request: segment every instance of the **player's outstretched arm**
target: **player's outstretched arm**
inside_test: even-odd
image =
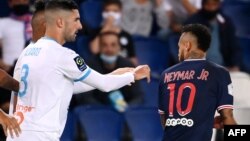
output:
[[[81,81],[79,82],[75,82],[74,84],[74,88],[73,93],[76,94],[87,92],[92,90],[96,89],[96,88],[84,83],[85,82],[81,82]],[[134,71],[135,68],[126,67],[124,68],[119,68],[108,74],[115,75],[120,75],[125,73]]]
[[[150,81],[150,71],[151,71],[149,66],[147,65],[141,65],[137,67],[134,69],[135,80],[140,80],[146,78],[147,78],[147,82],[149,83]]]
[[[18,92],[19,88],[19,82],[14,79],[7,73],[3,70],[0,69],[0,87],[7,88],[5,89],[11,90],[17,92]]]
[[[8,136],[8,132],[13,139],[15,134],[16,137],[18,137],[21,132],[21,130],[18,123],[17,124],[17,120],[13,117],[10,116],[5,113],[0,109],[0,124],[2,125],[5,135]]]
[[[146,78],[150,81],[150,67],[149,69],[148,65],[141,65],[143,66],[138,66],[138,67],[133,70],[135,71],[125,73],[120,75],[114,75],[110,74],[104,75],[97,72],[93,70],[91,70],[91,72],[87,78],[83,80],[83,82],[93,87],[105,92],[110,92],[110,91],[118,89],[126,85],[129,85],[136,80],[140,80]]]
[[[125,67],[123,68],[119,68],[108,74],[115,75],[119,75],[129,72],[133,72],[135,68],[129,67]]]
[[[112,72],[106,75],[102,75],[102,76],[111,77],[111,78],[116,77],[113,79],[122,79],[123,75],[127,75],[129,73],[134,74],[134,78],[135,80],[139,80],[145,78],[147,78],[149,83],[150,79],[150,68],[146,65],[141,65],[143,66],[139,66],[136,68],[128,68],[130,67],[123,68],[119,68]],[[93,86],[87,82],[83,81],[85,82],[79,81],[81,82],[75,82],[74,85],[74,94],[77,94],[90,91],[95,89],[98,88]],[[108,88],[110,87],[107,87],[107,90],[99,89],[105,91],[111,91]],[[104,84],[107,86],[111,84],[109,83]],[[116,86],[115,84],[113,89],[115,90]],[[121,87],[126,85],[126,83],[121,86]],[[94,82],[100,82],[100,80],[96,81]],[[98,73],[96,72],[94,71],[94,73]],[[99,75],[101,75],[100,73]],[[105,81],[104,79],[103,81]],[[128,82],[127,84],[129,84]],[[94,85],[96,85],[95,83]],[[112,89],[111,87],[110,89]],[[92,71],[93,73],[93,70]]]
[[[90,91],[96,89],[96,88],[89,85],[81,81],[77,82],[74,82],[73,94],[78,94]]]
[[[150,67],[149,69],[148,65],[141,65],[135,68],[129,67],[119,68],[110,73],[112,75],[119,75],[129,72],[137,72],[134,74],[138,74],[134,76],[138,78],[134,78],[137,80],[138,80],[142,79],[146,77],[149,83],[150,81]],[[146,75],[148,76],[143,76]]]

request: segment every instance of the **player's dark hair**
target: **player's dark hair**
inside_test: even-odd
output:
[[[196,37],[198,45],[198,48],[205,52],[207,51],[210,45],[211,40],[211,36],[210,31],[207,27],[201,24],[187,24],[189,25],[185,25],[182,29],[182,33],[190,33]]]
[[[103,5],[103,9],[104,9],[108,6],[111,5],[117,5],[121,10],[122,8],[122,4],[120,0],[109,0],[105,1]]]
[[[70,11],[74,9],[78,9],[78,7],[77,3],[73,0],[49,0],[46,2],[45,9],[46,10],[58,10],[56,9],[66,10]]]
[[[210,0],[202,0],[201,4],[202,2],[202,6],[204,6],[208,1],[212,1]],[[211,0],[215,2],[220,2],[222,0]]]
[[[119,34],[116,33],[111,31],[106,31],[108,32],[103,32],[98,35],[99,37],[100,38],[101,38],[108,35],[113,35],[117,37],[119,40]]]
[[[45,1],[43,0],[36,0],[34,5],[35,9],[34,14],[33,12],[33,16],[40,12],[44,12],[45,10]]]

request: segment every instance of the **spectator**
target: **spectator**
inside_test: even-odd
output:
[[[240,53],[239,47],[236,40],[237,40],[235,34],[235,29],[230,19],[221,12],[220,8],[220,4],[221,4],[220,0],[202,0],[202,9],[188,19],[186,23],[198,23],[203,24],[207,26],[211,29],[212,37],[212,41],[209,49],[207,53],[207,59],[218,64],[228,67],[229,70],[234,71],[239,71],[239,67],[241,62]]]
[[[159,27],[164,29],[168,28],[169,20],[167,15],[167,11],[168,9],[162,0],[156,0],[154,4],[151,0],[121,0],[123,4],[123,13],[122,22],[121,24],[124,30],[125,30],[131,34],[146,36],[149,36],[151,32],[153,24],[153,12],[156,16],[156,21]]]
[[[171,10],[170,11],[170,27],[173,32],[180,32],[182,27],[182,25],[189,16],[197,12],[201,7],[201,0],[166,0]]]
[[[179,62],[178,57],[175,55],[178,54],[178,48],[177,50],[179,37],[180,36],[180,32],[184,23],[189,16],[197,12],[201,7],[201,0],[165,0],[166,4],[165,8],[166,7],[168,6],[170,10],[169,9],[170,25],[170,29],[167,33],[166,31],[158,35],[162,38],[165,39],[167,38],[169,45],[169,50],[170,54],[169,59],[170,61],[170,65],[173,65]]]
[[[105,74],[109,73],[120,67],[134,67],[134,65],[126,58],[119,56],[120,49],[119,40],[119,36],[117,33],[113,32],[104,32],[99,35],[100,50],[100,54],[96,56],[91,60],[87,62],[89,66],[100,73]],[[113,105],[118,111],[122,112],[126,109],[127,105],[134,104],[141,104],[143,101],[143,95],[138,83],[136,81],[135,84],[131,86],[126,86],[116,91],[114,91],[109,94],[105,94],[105,93],[98,90],[95,90],[90,93],[92,94],[88,94],[80,95],[80,96],[85,98],[75,98],[78,99],[82,99],[80,100],[86,104],[92,104]]]
[[[133,41],[131,35],[125,31],[120,27],[121,15],[122,5],[120,1],[118,0],[108,0],[104,2],[103,13],[102,12],[103,18],[103,24],[101,28],[96,31],[93,32],[93,39],[90,43],[90,49],[93,54],[98,54],[100,50],[99,42],[99,38],[97,35],[100,33],[109,31],[110,32],[114,32],[118,34],[119,35],[119,39],[120,45],[122,48],[121,52],[122,56],[127,57],[132,61],[134,65],[138,65],[135,53]]]
[[[14,63],[21,53],[21,52],[25,46],[25,44],[29,42],[31,38],[32,34],[32,29],[30,24],[32,15],[29,12],[29,0],[8,0],[9,6],[11,9],[11,15],[8,17],[0,19],[0,46],[2,49],[2,58],[0,61],[0,68],[5,69],[3,70],[9,71],[11,67]]]

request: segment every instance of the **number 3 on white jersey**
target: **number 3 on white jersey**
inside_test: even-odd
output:
[[[27,80],[27,79],[29,72],[29,66],[26,64],[25,63],[22,67],[21,74],[21,83],[19,93],[18,92],[19,97],[23,97],[26,93],[28,85]]]

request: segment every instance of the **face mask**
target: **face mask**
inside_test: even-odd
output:
[[[205,17],[210,20],[214,19],[217,15],[219,12],[219,10],[213,11],[208,11],[204,9],[202,9],[202,12]]]
[[[119,12],[103,12],[102,15],[104,19],[105,19],[110,16],[112,16],[114,19],[114,25],[119,25],[121,17],[121,13]]]
[[[104,54],[101,54],[100,58],[106,63],[108,64],[112,64],[116,62],[118,56],[116,55],[112,56],[108,56]]]
[[[20,5],[16,5],[12,7],[12,9],[13,13],[17,16],[21,16],[28,13],[29,11],[29,5],[25,4],[18,4]]]

